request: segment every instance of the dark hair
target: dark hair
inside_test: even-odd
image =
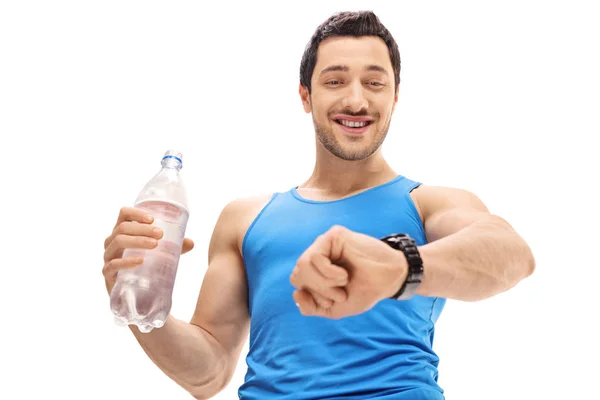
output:
[[[311,88],[311,79],[317,60],[317,52],[319,44],[326,38],[336,36],[376,36],[382,39],[388,47],[392,66],[394,71],[395,84],[396,90],[400,80],[400,65],[401,63],[399,50],[397,44],[391,34],[372,11],[356,11],[352,12],[340,12],[333,15],[321,24],[316,30],[306,48],[302,57],[300,68],[300,83],[307,88],[310,94]]]

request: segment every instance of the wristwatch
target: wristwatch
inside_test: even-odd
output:
[[[406,279],[396,294],[390,298],[400,300],[406,300],[411,298],[422,281],[423,273],[423,263],[415,242],[408,234],[392,234],[380,239],[393,248],[403,252],[406,258],[408,265],[408,271]]]

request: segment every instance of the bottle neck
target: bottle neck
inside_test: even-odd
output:
[[[174,170],[178,171],[182,169],[182,164],[177,158],[171,157],[164,157],[161,163],[163,169]]]

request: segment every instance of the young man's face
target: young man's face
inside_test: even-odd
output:
[[[322,145],[335,156],[347,160],[361,160],[367,158],[379,148],[386,136],[397,99],[395,88],[394,73],[387,46],[379,37],[336,37],[328,38],[319,45],[316,64],[311,81],[311,95],[302,85],[300,91],[306,113],[312,112],[316,133]]]

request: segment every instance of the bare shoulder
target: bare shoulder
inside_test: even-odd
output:
[[[241,254],[242,242],[247,230],[261,211],[270,201],[275,193],[269,193],[239,198],[229,201],[223,208],[215,229],[214,236],[219,236],[222,238],[221,234],[227,235],[230,242],[235,245]]]
[[[439,186],[431,186],[422,184],[416,189],[411,192],[411,197],[423,219],[427,219],[427,217],[438,212],[456,208],[467,208],[479,211],[488,212],[487,207],[477,195],[467,189]]]

